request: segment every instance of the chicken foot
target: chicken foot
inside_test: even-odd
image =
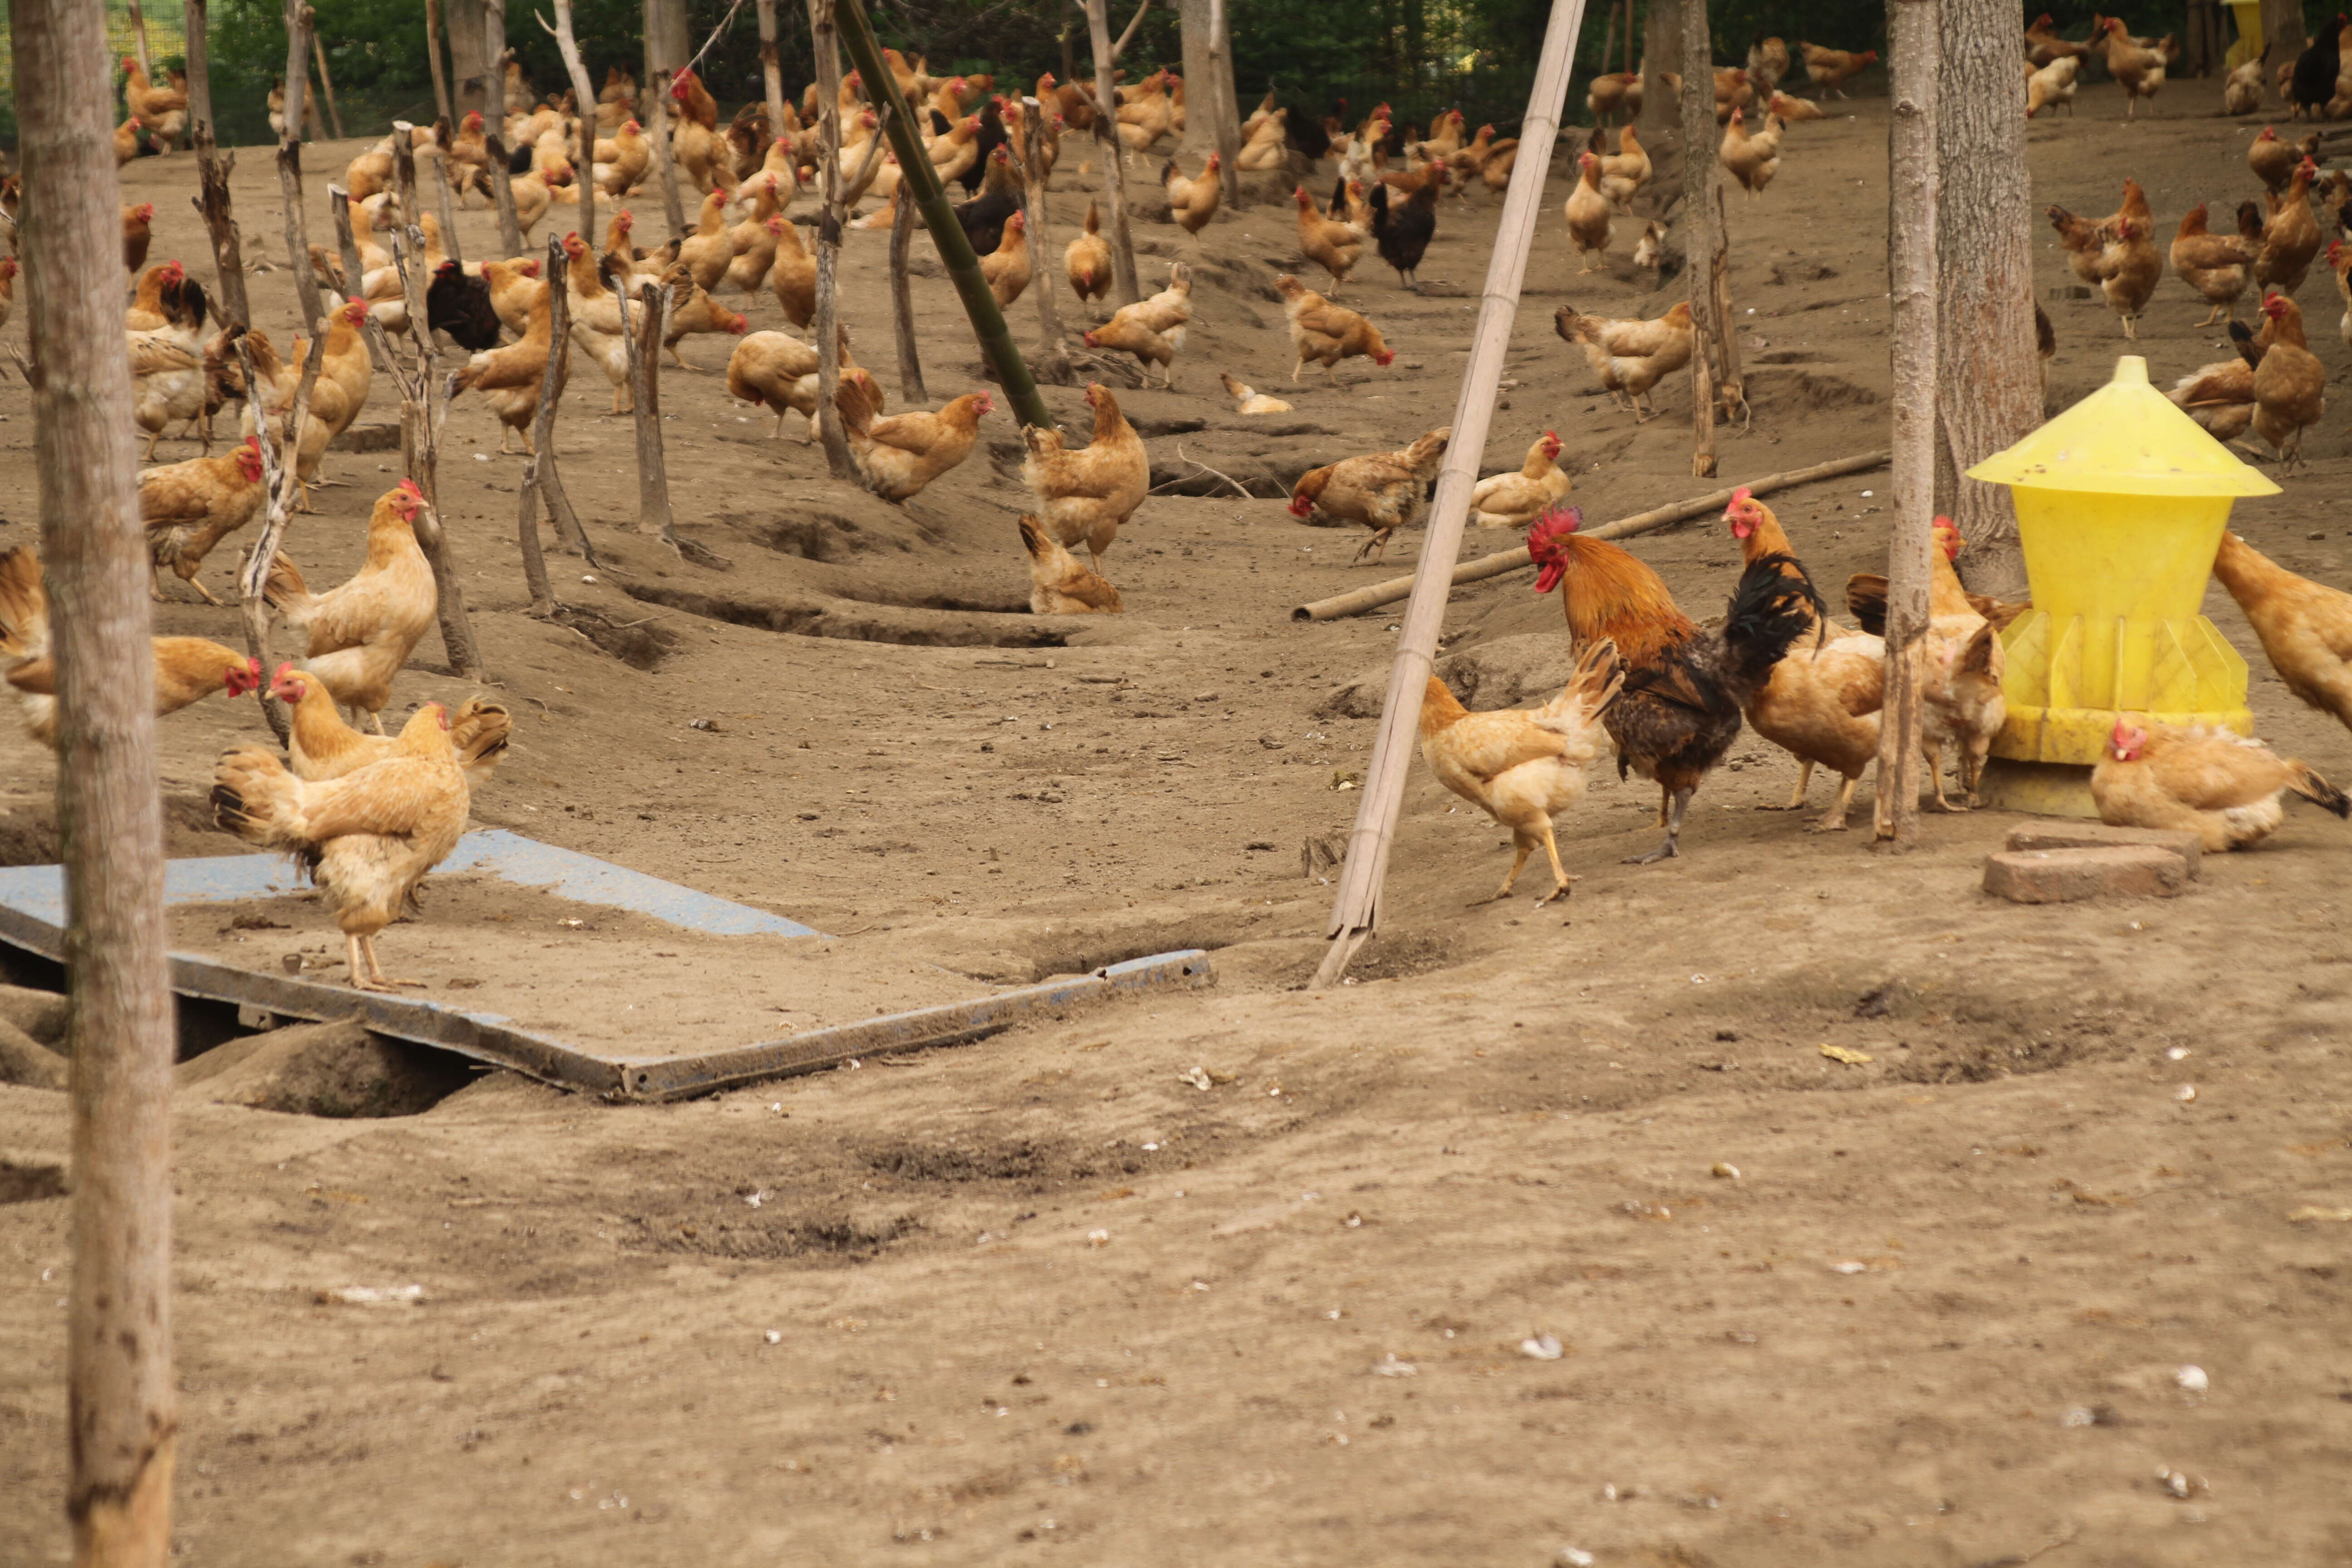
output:
[[[1500,887],[1486,898],[1472,900],[1465,908],[1475,908],[1508,898],[1512,893],[1518,877],[1537,845],[1540,843],[1546,851],[1555,877],[1555,889],[1538,901],[1540,906],[1570,895],[1576,878],[1566,872],[1558,854],[1556,837],[1548,818],[1540,823],[1540,839],[1528,829],[1514,828],[1514,860]]]
[[[1948,798],[1941,765],[1942,746],[1939,742],[1923,744],[1933,792],[1933,799],[1936,809],[1944,813],[1958,814],[1968,812],[1976,804],[1972,791],[1969,803],[1956,805]]]
[[[1666,828],[1666,838],[1658,847],[1644,855],[1625,858],[1622,864],[1648,865],[1666,858],[1678,858],[1678,836],[1686,806],[1695,791],[1695,786],[1666,793],[1662,785],[1662,794],[1666,794],[1671,803],[1670,809],[1662,805],[1662,825]]]
[[[1780,807],[1768,805],[1760,805],[1756,809],[1772,811],[1790,811],[1802,809],[1805,805],[1811,777],[1817,764],[1812,761],[1800,758],[1801,771],[1799,779],[1789,801]]]
[[[373,938],[347,932],[350,975],[350,983],[354,989],[390,993],[402,986],[421,987],[426,983],[420,981],[391,978],[384,974],[377,959]]]
[[[1811,832],[1843,832],[1848,829],[1851,805],[1860,781],[1860,774],[1843,780],[1833,806],[1812,825]]]

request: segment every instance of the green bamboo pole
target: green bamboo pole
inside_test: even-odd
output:
[[[920,142],[911,110],[882,58],[879,46],[860,0],[838,0],[836,12],[843,42],[869,95],[888,109],[883,126],[900,165],[902,184],[910,192],[961,297],[986,360],[994,371],[1009,404],[1024,426],[1058,429],[1014,343],[970,242],[950,204],[940,179]]]

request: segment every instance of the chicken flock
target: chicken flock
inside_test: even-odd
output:
[[[983,389],[896,413],[837,327],[838,391],[826,411],[812,338],[766,328],[721,300],[769,299],[801,334],[816,321],[817,244],[793,215],[832,174],[856,230],[887,229],[907,196],[874,100],[854,71],[841,83],[839,146],[825,145],[816,87],[772,121],[758,101],[723,121],[707,83],[681,71],[658,115],[616,66],[595,103],[589,156],[571,94],[537,100],[511,58],[495,141],[483,114],[376,141],[345,167],[358,266],[313,245],[310,268],[324,294],[320,368],[291,468],[300,505],[372,393],[371,335],[427,332],[459,351],[443,395],[478,395],[509,449],[536,454],[535,417],[559,334],[606,376],[614,415],[631,410],[635,291],[650,284],[663,303],[662,348],[680,368],[690,335],[727,338],[726,391],[743,406],[799,414],[810,441],[830,411],[865,487],[899,505],[971,457],[997,398]],[[1659,787],[1662,841],[1639,862],[1676,857],[1690,802],[1745,725],[1798,760],[1797,809],[1817,767],[1839,781],[1817,829],[1843,829],[1859,780],[1877,757],[1885,661],[1884,580],[1855,575],[1835,617],[1772,510],[1744,489],[1723,513],[1744,569],[1722,616],[1702,626],[1637,556],[1581,531],[1558,430],[1542,430],[1517,468],[1478,479],[1469,500],[1475,527],[1524,531],[1541,592],[1559,592],[1578,664],[1561,694],[1531,710],[1470,714],[1434,679],[1422,710],[1421,749],[1438,780],[1509,829],[1516,855],[1498,898],[1540,848],[1561,898],[1571,885],[1552,827],[1602,753]],[[302,657],[276,669],[206,638],[154,638],[157,710],[262,690],[289,708],[286,755],[246,746],[221,757],[212,799],[220,826],[299,859],[348,937],[352,984],[388,988],[373,943],[452,847],[507,745],[511,719],[501,703],[427,704],[386,734],[394,682],[438,613],[423,493],[405,480],[374,503],[361,570],[323,592],[282,552],[266,568],[264,605],[302,637]],[[2293,296],[2324,258],[2347,305],[2340,330],[2352,343],[2352,250],[2342,240],[2352,177],[2319,174],[2315,142],[2263,130],[2246,160],[2263,194],[2220,220],[2194,206],[2159,253],[2155,216],[2137,182],[2104,219],[2048,209],[2069,266],[2135,336],[2168,262],[2237,351],[2179,379],[2173,399],[2224,440],[2253,435],[2291,465],[2324,408],[2325,380]],[[1159,216],[1190,237],[1226,216],[1227,174],[1273,174],[1292,189],[1297,264],[1274,279],[1297,380],[1396,358],[1354,274],[1372,256],[1413,293],[1442,214],[1508,186],[1520,146],[1454,110],[1402,130],[1389,106],[1317,119],[1269,94],[1243,122],[1234,163],[1161,162]],[[123,207],[123,259],[136,279],[124,325],[147,457],[174,430],[201,443],[199,456],[145,468],[139,491],[161,598],[173,579],[217,605],[200,575],[208,553],[265,510],[263,440],[289,412],[311,344],[229,321],[179,260],[148,266],[153,206]],[[1025,95],[884,51],[934,172],[963,193],[954,213],[1000,309],[1040,284],[1033,171],[1051,180],[1067,132],[1095,129],[1093,95],[1045,74]],[[1086,438],[1027,427],[1019,473],[1032,503],[1015,522],[1037,615],[1121,613],[1105,558],[1150,489],[1150,456],[1109,384],[1094,381]],[[2344,814],[2347,798],[2303,765],[2249,742],[2135,721],[2118,725],[2095,789],[2114,819],[2195,827],[2213,847],[2242,847],[2275,829],[2290,792]],[[1966,542],[1939,521],[1928,634],[1914,652],[1935,804],[1965,810],[2003,715],[2001,632],[2024,608],[1968,595],[1954,570]],[[1752,201],[1769,201],[1791,125],[1819,121],[1878,56],[1766,37],[1713,78],[1720,171]],[[2229,535],[2215,566],[2296,696],[2352,725],[2352,597],[2291,574]],[[1172,261],[1159,289],[1120,305],[1099,202],[1059,249],[1086,352],[1142,385],[1174,389],[1193,320],[1192,266]],[[1608,73],[1588,86],[1594,129],[1571,154],[1563,254],[1600,270],[1653,175],[1639,75]],[[1363,527],[1362,562],[1423,518],[1452,433],[1444,427],[1302,474],[1290,512]],[[404,213],[395,183],[402,152],[436,161],[459,205],[489,205],[503,180],[525,231],[579,209],[583,183],[612,206],[602,236],[565,235],[559,278],[534,255],[466,260],[446,252],[436,212]],[[2060,38],[2045,16],[2027,28],[2021,79],[2028,117],[2072,106],[2085,68],[2105,68],[2137,115],[2179,51],[2102,16],[2081,43]],[[1694,349],[1689,305],[1614,320],[1559,306],[1554,329],[1636,424]],[[24,548],[0,552],[0,667],[36,739],[54,744],[58,726],[40,567]],[[170,153],[186,135],[185,79],[153,80],[127,59],[118,159]],[[1116,155],[1132,166],[1185,128],[1182,78],[1158,69],[1117,90]],[[686,233],[647,249],[625,203],[660,170],[658,138],[697,202]],[[2352,111],[2336,79],[2334,30],[2278,77],[2296,119]],[[1673,270],[1666,229],[1643,218],[1632,259],[1663,281]],[[1237,416],[1286,414],[1292,405],[1220,373]],[[2224,87],[2232,113],[2259,107],[2263,73],[2239,68]],[[215,457],[215,416],[239,403],[243,439]],[[16,262],[0,258],[0,324],[13,297]],[[1649,88],[1679,96],[1682,79],[1658,72]],[[2252,289],[2258,327],[2232,319]],[[1781,90],[1800,68],[1814,97]],[[2305,95],[2325,64],[2328,97]]]

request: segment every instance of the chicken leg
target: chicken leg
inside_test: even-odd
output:
[[[1804,805],[1811,774],[1816,765],[1812,761],[1800,758],[1801,769],[1800,777],[1789,801],[1782,806],[1762,805],[1757,809],[1790,811],[1801,809]]]
[[[1486,898],[1474,900],[1466,907],[1475,908],[1509,898],[1522,869],[1538,843],[1545,848],[1555,877],[1555,889],[1538,903],[1548,904],[1570,894],[1575,878],[1566,872],[1558,854],[1556,839],[1549,818],[1543,818],[1532,826],[1513,827],[1514,860],[1500,887]]]
[[[1625,858],[1622,864],[1648,865],[1666,858],[1678,858],[1677,840],[1685,811],[1695,791],[1693,786],[1670,792],[1671,810],[1661,811],[1667,835],[1664,841],[1655,849],[1644,855]]]
[[[373,937],[347,933],[350,975],[350,983],[355,989],[390,993],[403,986],[421,987],[425,984],[422,981],[392,979],[384,974],[377,959]]]

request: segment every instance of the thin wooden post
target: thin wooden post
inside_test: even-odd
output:
[[[71,1013],[72,1264],[68,1309],[68,1496],[76,1563],[90,1568],[162,1568],[169,1562],[176,1426],[172,1338],[170,1128],[174,1035],[163,922],[164,832],[157,781],[148,554],[138,510],[131,376],[120,339],[123,292],[119,185],[110,150],[112,72],[102,8],[76,0],[16,0],[11,12],[26,220],[16,239],[25,271],[40,531],[58,695],[57,807],[61,831]]]
[[[266,672],[275,668],[270,641],[270,614],[262,595],[268,574],[287,529],[299,491],[299,451],[309,406],[324,358],[324,333],[314,333],[292,399],[281,425],[274,428],[261,402],[253,405],[256,442],[262,466],[262,490],[265,501],[262,525],[239,571],[240,602],[247,649]],[[288,739],[290,718],[264,686],[255,693],[265,721],[281,744]],[[235,342],[248,388],[260,387],[247,336],[240,331]]]
[[[783,94],[778,43],[776,0],[757,0],[757,19],[760,42],[759,50],[771,139],[783,134]]]
[[[132,27],[135,53],[142,72],[152,79],[155,73],[152,58],[146,25],[138,0],[126,0],[127,16]]]
[[[955,287],[991,373],[1000,384],[1012,410],[1023,426],[1048,429],[1059,428],[1037,392],[1033,377],[1013,342],[970,242],[918,137],[906,100],[880,54],[880,47],[859,0],[838,0],[837,16],[843,44],[884,110],[880,133],[887,137],[900,163],[902,189],[910,193]]]
[[[1633,0],[1624,0],[1624,39],[1623,71],[1630,76],[1636,71],[1633,30]]]
[[[536,17],[541,26],[556,39],[573,89],[578,143],[574,185],[579,195],[580,235],[593,248],[598,242],[595,210],[596,192],[593,175],[593,148],[596,126],[594,89],[577,45],[570,0],[552,0],[555,22],[551,27],[543,16]],[[666,134],[666,121],[646,122],[647,135]],[[564,287],[561,270],[550,270],[551,286]],[[551,237],[557,226],[551,218],[548,231]]]
[[[1928,620],[1934,501],[1937,348],[1936,249],[1937,181],[1934,153],[1940,49],[1937,0],[1889,0],[1891,91],[1890,279],[1892,295],[1894,514],[1889,542],[1885,691],[1874,825],[1877,843],[1900,851],[1916,847],[1920,779],[1919,648]]]
[[[244,325],[250,320],[241,254],[241,237],[233,218],[228,183],[234,168],[234,153],[221,152],[216,145],[209,82],[207,37],[209,0],[184,0],[184,23],[192,142],[199,165],[198,209],[204,219],[215,262],[215,297],[226,322]]]
[[[363,297],[362,265],[352,219],[348,192],[339,184],[330,182],[329,190],[331,216],[335,229],[339,261],[344,275],[346,299]]]
[[[1043,151],[1045,109],[1038,100],[1023,99],[1023,207],[1032,257],[1054,256],[1047,226],[1046,171]],[[1035,374],[1043,380],[1066,386],[1075,380],[1054,288],[1034,288],[1041,336]]]
[[[1112,76],[1117,55],[1108,29],[1107,0],[1085,0],[1096,68],[1096,115],[1094,130],[1102,163],[1105,196],[1110,220],[1115,292],[1119,305],[1136,303],[1141,299],[1123,191],[1122,165],[1124,151],[1117,132],[1117,102]]]
[[[284,15],[288,37],[287,103],[277,163],[285,211],[285,227],[289,259],[298,299],[310,331],[314,335],[323,332],[323,307],[309,257],[301,182],[299,123],[307,78],[308,52],[314,15],[310,6],[300,0],[285,0]],[[347,279],[355,288],[358,279]]]
[[[674,527],[667,486],[659,405],[660,354],[669,304],[669,293],[656,280],[646,279],[637,289],[641,307],[630,340],[630,374],[635,409],[640,507],[638,531],[656,536],[683,555]]]
[[[565,269],[568,259],[560,238],[550,234],[543,268],[550,292],[550,353],[533,426],[532,444],[536,456],[528,478],[536,483],[562,542],[593,568],[602,564],[562,485],[555,447],[554,421],[568,378],[570,347],[568,290]]]
[[[314,31],[311,41],[318,71],[320,91],[336,139],[342,139],[345,133],[332,85],[322,41]]]
[[[425,0],[425,9],[428,61],[438,116],[446,118],[452,114],[450,95],[443,60],[442,30],[439,0]]]
[[[1314,981],[1318,987],[1334,985],[1377,922],[1379,899],[1415,745],[1420,710],[1450,589],[1450,582],[1491,421],[1567,89],[1585,0],[1554,0],[1521,132],[1523,151],[1512,168],[1429,522],[1390,677],[1388,691],[1327,933],[1333,941]]]
[[[1714,432],[1720,331],[1712,280],[1724,247],[1718,200],[1718,132],[1715,124],[1711,71],[1711,32],[1705,0],[1687,0],[1682,6],[1682,54],[1685,64],[1685,84],[1680,105],[1685,223],[1694,333],[1691,359],[1694,477],[1709,478],[1717,473]]]
[[[839,375],[837,293],[842,209],[842,132],[838,104],[840,79],[837,19],[835,0],[808,0],[819,107],[819,189],[821,203],[817,234],[816,275],[812,330],[818,356],[817,421],[830,476],[837,480],[856,480],[858,472],[848,447],[835,400]],[[882,140],[877,132],[868,160]]]
[[[1221,160],[1222,200],[1229,210],[1238,209],[1240,195],[1238,158],[1240,113],[1233,66],[1228,0],[1210,0],[1210,28],[1211,100],[1214,111],[1214,142]]]
[[[912,407],[929,400],[923,380],[911,299],[910,258],[911,242],[918,220],[913,197],[903,178],[895,200],[889,254],[889,265],[898,375],[902,402]]]
[[[510,259],[521,257],[526,244],[512,194],[509,166],[510,155],[501,134],[495,129],[486,129],[485,144],[493,201],[499,224],[501,250],[504,258]]]
[[[664,0],[644,0],[643,28],[648,68],[643,95],[642,123],[652,144],[653,159],[671,239],[680,238],[688,230],[676,167],[671,89],[677,61],[669,55]],[[593,107],[583,112],[593,117]]]
[[[1717,179],[1713,191],[1715,245],[1709,267],[1711,311],[1714,321],[1716,356],[1711,367],[1717,379],[1716,395],[1727,423],[1736,411],[1745,419],[1748,416],[1738,337],[1738,327],[1728,289],[1727,222],[1722,180]]]
[[[434,153],[436,203],[441,230],[442,248],[446,258],[464,263],[457,231],[456,194],[450,174],[448,154],[454,135],[453,127],[446,121],[436,123]]]

